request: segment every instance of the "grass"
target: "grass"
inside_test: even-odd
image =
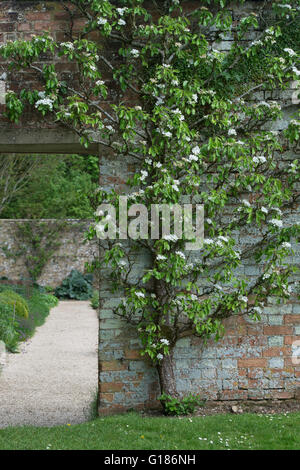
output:
[[[22,427],[14,428],[8,428],[0,430],[0,450],[74,450],[188,450],[220,449],[295,450],[300,448],[300,413],[269,415],[248,414],[238,415],[219,415],[202,417],[180,418],[154,417],[144,417],[137,413],[131,412],[123,415],[100,418],[78,425],[68,425],[49,428]]]

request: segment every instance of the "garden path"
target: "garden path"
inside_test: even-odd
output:
[[[0,377],[0,427],[25,425],[44,426],[79,423],[88,420],[90,416],[92,403],[96,397],[98,369],[97,362],[98,323],[96,311],[92,309],[87,301],[61,301],[58,306],[52,309],[44,325],[37,329],[34,337],[20,346],[20,354],[7,354],[7,362]]]

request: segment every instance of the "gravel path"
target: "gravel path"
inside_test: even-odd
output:
[[[91,405],[95,397],[97,386],[97,361],[98,323],[96,312],[89,306],[89,302],[81,301],[63,301],[52,310],[44,325],[38,328],[33,338],[20,346],[21,354],[7,354],[7,362],[0,377],[0,427],[23,425],[46,426],[53,426],[59,424],[72,424],[86,421],[89,417]]]

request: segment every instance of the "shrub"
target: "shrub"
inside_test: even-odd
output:
[[[205,405],[202,399],[198,396],[189,395],[181,399],[172,397],[166,394],[163,394],[158,398],[161,403],[163,407],[165,415],[186,415],[194,412],[196,407]]]
[[[13,308],[13,310],[18,317],[28,318],[29,312],[29,308],[27,303],[25,299],[18,294],[12,290],[5,290],[0,293],[0,299],[3,303],[7,304]]]
[[[99,292],[95,290],[93,291],[93,295],[91,299],[91,303],[90,304],[93,309],[97,310],[99,307]]]
[[[57,287],[55,291],[55,296],[59,298],[67,298],[79,300],[87,300],[93,296],[92,280],[93,278],[91,274],[84,275],[76,270],[72,270],[68,277],[63,280],[61,286]]]
[[[17,352],[17,347],[19,339],[19,334],[18,329],[19,325],[15,317],[13,309],[10,305],[0,300],[0,338],[5,344],[7,349],[12,352]]]

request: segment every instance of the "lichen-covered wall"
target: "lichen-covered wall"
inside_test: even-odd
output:
[[[85,268],[85,263],[91,261],[97,253],[97,248],[92,242],[84,243],[84,232],[88,229],[89,221],[69,220],[65,223],[58,240],[60,245],[57,251],[49,261],[45,267],[38,281],[42,285],[46,285],[54,287],[58,286],[65,277],[74,269],[84,272]],[[0,277],[6,277],[11,280],[17,280],[29,278],[24,262],[24,255],[10,256],[18,253],[18,246],[16,236],[16,228],[17,224],[21,224],[26,221],[20,220],[14,220],[0,219]],[[31,222],[36,224],[36,221]],[[41,222],[48,222],[44,220]]]

